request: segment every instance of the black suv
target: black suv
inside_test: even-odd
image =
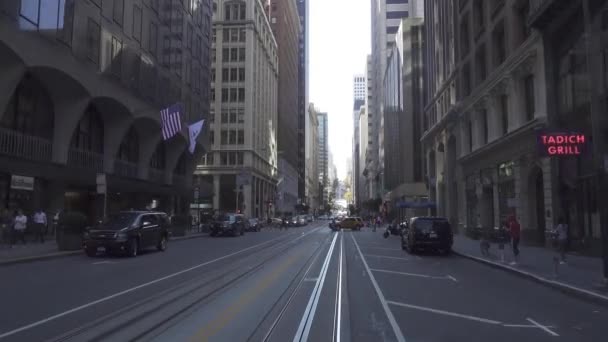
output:
[[[244,215],[240,214],[224,214],[217,216],[211,227],[211,231],[210,235],[213,237],[222,234],[229,234],[233,236],[243,235],[245,231],[249,230],[249,221]]]
[[[155,247],[160,251],[166,251],[169,235],[169,229],[170,223],[166,214],[161,212],[137,211],[128,211],[111,215],[106,219],[94,227],[86,231],[83,238],[83,248],[86,254],[91,257],[95,256],[99,252],[126,252],[129,256],[133,257],[137,256],[138,252],[149,247]]]
[[[446,218],[438,217],[416,217],[411,219],[409,225],[402,225],[401,238],[401,242],[402,248],[407,250],[410,253],[414,253],[418,248],[431,249],[441,251],[446,254],[450,254],[453,243],[453,234],[451,226],[449,222]]]

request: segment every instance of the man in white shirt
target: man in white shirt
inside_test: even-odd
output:
[[[25,231],[27,227],[27,216],[24,215],[22,210],[18,210],[18,213],[14,219],[13,227],[14,233],[13,243],[15,243],[18,236],[18,238],[24,243],[22,244],[26,244],[25,237]]]
[[[34,230],[36,235],[36,239],[40,239],[40,243],[44,243],[44,236],[46,232],[47,222],[47,218],[45,213],[39,208],[36,212],[33,217],[34,226]]]

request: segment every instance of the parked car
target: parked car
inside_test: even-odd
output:
[[[313,215],[307,215],[307,220],[309,223],[314,221],[314,219]]]
[[[408,225],[404,225],[401,234],[401,242],[402,248],[410,253],[415,253],[417,249],[421,248],[426,249],[432,249],[446,254],[450,254],[453,243],[453,232],[450,223],[446,218],[440,217],[416,217],[411,219]]]
[[[262,224],[260,220],[256,218],[253,218],[249,219],[249,226],[248,231],[251,231],[258,232],[261,230]]]
[[[235,214],[231,213],[229,214],[221,214],[215,219],[211,229],[210,235],[214,237],[218,235],[229,234],[233,236],[242,235],[249,229],[249,222],[245,216],[241,214]]]
[[[167,214],[162,212],[138,211],[128,211],[110,215],[109,217],[84,233],[83,240],[83,248],[86,254],[91,257],[95,256],[99,252],[120,252],[125,253],[129,256],[136,257],[140,251],[150,247],[155,247],[160,251],[166,251],[169,235],[169,231],[170,223]]]
[[[327,220],[330,218],[326,215],[322,215],[317,218],[320,220]]]
[[[306,215],[300,215],[297,217],[298,221],[298,226],[304,226],[308,223]]]
[[[360,218],[354,217],[348,217],[336,223],[337,228],[356,230],[360,230],[364,225],[362,220]]]

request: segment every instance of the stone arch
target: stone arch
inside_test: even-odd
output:
[[[1,122],[6,106],[10,100],[12,95],[25,74],[26,70],[25,64],[21,57],[9,46],[5,44],[1,39],[0,41],[0,75],[2,75],[0,82],[0,120]]]
[[[545,180],[542,168],[536,164],[532,164],[529,170],[527,178],[527,186],[528,192],[527,201],[528,225],[534,233],[535,241],[529,241],[544,245],[545,239],[546,219],[545,214],[546,210],[544,188],[544,184]]]
[[[177,165],[178,161],[181,156],[186,150],[188,143],[183,135],[179,134],[172,138],[166,142],[166,162],[165,169],[166,177],[169,182],[172,178],[173,173]]]
[[[161,142],[161,126],[158,121],[147,117],[139,117],[134,120],[132,124],[139,137],[139,144],[138,177],[142,179],[147,179],[148,175],[150,160],[156,149],[158,144]]]
[[[456,137],[451,133],[447,140],[446,159],[447,168],[446,169],[447,173],[446,177],[447,191],[447,215],[449,220],[455,225],[458,221],[458,212],[459,208],[458,203],[458,187],[456,171],[457,169],[457,142]]]

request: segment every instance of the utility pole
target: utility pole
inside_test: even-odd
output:
[[[585,28],[586,58],[590,93],[590,107],[592,127],[592,136],[594,164],[597,174],[596,199],[597,207],[600,217],[601,236],[604,280],[608,282],[608,208],[605,204],[604,198],[607,190],[605,169],[606,165],[605,156],[605,138],[602,131],[605,124],[604,116],[606,111],[606,107],[604,98],[605,94],[605,84],[602,78],[605,74],[604,65],[600,52],[601,36],[598,30],[598,23],[593,23],[590,8],[589,0],[583,0],[583,17]]]

